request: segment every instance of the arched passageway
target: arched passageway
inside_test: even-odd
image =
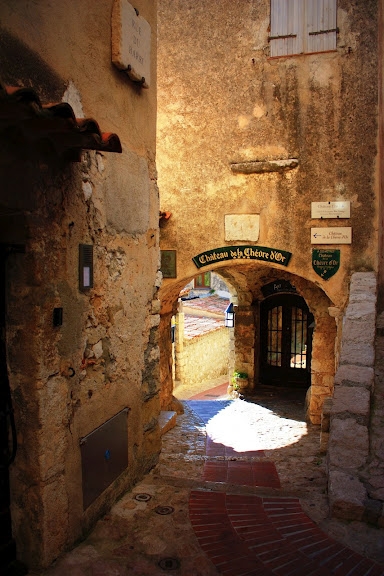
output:
[[[225,266],[207,266],[206,270],[213,270],[222,276],[230,289],[236,313],[235,327],[231,329],[228,366],[230,375],[235,371],[245,372],[248,376],[248,385],[245,393],[250,396],[258,386],[274,372],[271,380],[278,385],[295,385],[295,377],[304,386],[308,387],[307,400],[307,417],[313,424],[320,424],[322,406],[325,398],[332,396],[335,367],[335,350],[336,322],[329,312],[332,303],[326,294],[312,282],[273,266],[260,263],[235,261]],[[160,330],[160,354],[161,400],[163,410],[182,410],[173,395],[171,320],[177,309],[179,293],[191,278],[166,280],[160,292],[162,307]],[[286,332],[286,337],[281,330],[279,335],[271,336],[272,327],[270,326],[271,347],[273,338],[280,338],[279,350],[268,349],[268,311],[275,300],[285,304],[280,311],[282,315],[277,321]],[[281,362],[282,366],[273,366],[274,362]]]

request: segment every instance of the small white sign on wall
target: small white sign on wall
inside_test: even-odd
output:
[[[112,13],[112,61],[115,66],[121,70],[125,71],[132,80],[139,83],[147,89],[150,85],[150,66],[151,44],[151,28],[149,24],[135,9],[127,0],[115,0]]]
[[[324,227],[322,228],[311,228],[311,244],[352,244],[352,227]]]
[[[259,240],[260,222],[260,216],[257,214],[232,214],[228,215],[225,215],[225,241],[244,241],[255,242]]]
[[[311,217],[316,219],[329,218],[350,218],[350,201],[346,201],[332,202],[311,202]]]

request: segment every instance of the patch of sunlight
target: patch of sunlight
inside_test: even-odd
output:
[[[238,452],[243,452],[263,450],[272,450],[288,446],[296,443],[308,433],[307,426],[305,422],[282,417],[268,409],[256,404],[236,400],[221,410],[207,422],[206,431],[213,441],[232,448]]]

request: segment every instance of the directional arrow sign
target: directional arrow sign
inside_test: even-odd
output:
[[[352,244],[352,227],[329,227],[327,228],[311,228],[311,244]]]

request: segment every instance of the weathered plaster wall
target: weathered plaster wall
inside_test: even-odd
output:
[[[268,60],[269,2],[243,2],[240,13],[231,2],[212,3],[203,0],[187,6],[182,1],[162,2],[159,8],[159,67],[160,71],[158,131],[159,181],[162,210],[171,210],[172,216],[162,231],[162,247],[178,249],[178,274],[196,272],[190,256],[211,248],[224,245],[224,215],[230,213],[260,213],[260,245],[280,247],[294,253],[289,269],[317,283],[319,279],[310,266],[310,227],[324,224],[310,219],[310,202],[317,200],[351,200],[352,218],[342,224],[353,226],[353,246],[342,246],[341,270],[334,279],[321,284],[337,305],[344,305],[350,268],[374,268],[376,264],[375,237],[375,197],[376,117],[361,112],[376,109],[376,69],[377,63],[376,2],[339,2],[338,19],[340,29],[337,52]],[[287,172],[243,175],[231,173],[231,163],[244,161],[284,159],[298,158],[299,167]]]
[[[111,64],[111,22],[112,0],[98,3],[87,0],[76,2],[76,11],[69,0],[58,3],[4,1],[0,6],[0,18],[7,31],[1,44],[0,75],[8,84],[32,86],[45,102],[67,100],[79,116],[96,118],[103,131],[117,132],[124,150],[121,155],[84,152],[81,163],[63,166],[58,162],[34,164],[17,155],[9,166],[0,166],[7,183],[6,196],[2,192],[1,205],[21,210],[23,218],[17,234],[25,241],[25,254],[11,255],[8,265],[8,358],[19,443],[17,458],[11,470],[12,516],[19,557],[30,566],[46,565],[86,532],[94,521],[121,493],[154,465],[160,450],[160,438],[157,418],[160,410],[158,325],[160,308],[157,293],[160,283],[158,241],[158,196],[155,161],[156,93],[156,2],[138,0],[135,5],[152,27],[151,86],[149,90],[139,89]],[[90,507],[83,511],[80,439],[101,425],[127,406],[128,410],[128,468]],[[78,290],[78,253],[80,242],[94,246],[94,289],[84,293]],[[54,307],[63,307],[63,326],[55,328],[51,325]],[[10,234],[5,233],[4,241],[11,241]]]
[[[283,277],[292,282],[306,301],[315,318],[312,375],[312,419],[319,424],[323,399],[332,393],[341,340],[341,319],[347,302],[351,271],[377,270],[377,184],[376,169],[377,147],[377,0],[350,2],[339,0],[337,50],[333,52],[269,59],[270,1],[243,1],[240,10],[228,0],[219,4],[201,0],[187,5],[180,0],[165,0],[159,7],[159,75],[158,162],[161,209],[173,214],[161,227],[161,248],[177,250],[177,280],[164,280],[161,295],[163,310],[172,307],[172,295],[181,278],[189,279],[198,272],[191,258],[200,252],[226,245],[224,223],[226,214],[260,214],[260,231],[257,244],[289,251],[293,255],[287,269],[277,264],[239,261],[207,266],[203,270],[215,270],[233,279],[240,305],[249,307],[260,298],[259,289],[263,284]],[[352,226],[353,244],[330,246],[341,250],[340,270],[328,280],[321,280],[311,266],[312,247],[310,227]],[[340,221],[311,219],[311,202],[350,200],[352,218]],[[250,373],[258,374],[251,352],[256,340],[250,333],[236,339],[236,353]],[[234,170],[236,163],[288,161],[289,168],[270,172],[240,173]],[[229,244],[244,244],[240,239]]]
[[[191,338],[183,338],[181,334],[181,340],[176,340],[175,361],[175,380],[180,382],[182,388],[187,390],[192,393],[194,388],[199,391],[199,386],[205,381],[212,380],[222,375],[228,376],[229,372],[228,362],[229,340],[229,330],[226,328],[220,328]],[[182,314],[178,314],[178,322],[180,322]],[[177,386],[174,391],[177,393]]]

